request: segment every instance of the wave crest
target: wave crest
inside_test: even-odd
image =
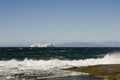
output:
[[[12,68],[27,69],[41,69],[43,70],[55,68],[63,68],[77,66],[77,67],[84,66],[94,65],[103,64],[120,64],[120,53],[117,52],[115,53],[105,55],[103,58],[99,58],[93,59],[95,58],[80,60],[61,60],[57,59],[45,60],[30,60],[26,59],[22,61],[18,61],[13,59],[14,60],[4,61],[0,61],[0,66],[6,68]]]
[[[67,75],[65,76],[75,75],[79,75],[82,73],[76,73],[72,74],[74,73],[69,71],[67,72],[68,71],[63,71],[60,69],[74,67],[87,66],[92,65],[107,64],[120,64],[120,53],[111,53],[113,54],[108,54],[103,57],[104,58],[99,58],[93,59],[95,58],[80,60],[61,60],[57,59],[45,60],[30,60],[26,59],[22,61],[13,60],[5,61],[0,61],[0,76],[6,77],[7,78],[13,76],[14,79],[16,75],[19,75],[24,74],[24,76],[39,76],[40,78],[44,78],[60,76],[64,76]]]

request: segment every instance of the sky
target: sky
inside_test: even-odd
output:
[[[75,42],[78,41],[120,41],[120,0],[0,0],[0,44],[2,45],[6,45],[24,43],[44,42],[55,43]]]

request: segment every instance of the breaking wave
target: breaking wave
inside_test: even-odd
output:
[[[78,67],[83,66],[95,65],[102,64],[120,64],[120,53],[111,53],[113,54],[108,54],[106,55],[102,58],[94,58],[79,60],[61,60],[57,59],[45,60],[35,60],[29,59],[31,60],[26,59],[22,61],[18,61],[14,59],[13,60],[5,61],[0,61],[0,65],[1,67],[3,66],[7,68],[12,68],[16,67],[22,69],[40,69],[44,70],[54,68],[58,67],[57,68],[71,67],[74,66],[80,66]]]
[[[12,76],[17,74],[21,74],[21,73],[28,76],[35,75],[43,77],[48,77],[57,75],[62,76],[66,74],[70,75],[70,72],[65,71],[67,72],[60,70],[62,69],[72,67],[76,67],[87,66],[92,65],[107,64],[120,64],[120,54],[119,52],[117,53],[118,52],[114,53],[105,55],[103,58],[95,58],[80,60],[61,60],[57,59],[45,60],[30,60],[26,59],[22,61],[18,61],[13,59],[14,60],[4,61],[0,61],[0,76]]]

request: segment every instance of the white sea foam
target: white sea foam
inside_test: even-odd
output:
[[[91,65],[106,64],[120,64],[120,53],[111,53],[113,54],[108,54],[106,55],[102,58],[91,59],[77,60],[60,60],[56,59],[48,60],[30,60],[26,59],[23,61],[12,60],[6,61],[0,61],[0,75],[6,75],[4,76],[8,75],[21,73],[32,74],[32,73],[41,75],[49,73],[52,74],[50,73],[54,74],[58,74],[57,75],[61,73],[60,70],[61,69],[65,68],[74,67],[87,66]]]
[[[86,66],[91,65],[106,64],[120,64],[120,53],[116,53],[112,54],[108,54],[103,57],[104,58],[99,58],[93,59],[95,58],[80,60],[60,60],[56,59],[48,60],[30,60],[26,59],[22,61],[13,60],[5,61],[0,61],[0,68],[3,67],[7,69],[8,68],[12,68],[27,69],[39,69],[43,70],[55,68],[62,68],[66,67],[79,66]]]

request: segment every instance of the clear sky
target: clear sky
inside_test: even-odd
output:
[[[0,43],[3,44],[7,43],[8,44],[12,43],[33,42],[41,42],[60,43],[68,42],[85,41],[112,41],[117,40],[115,41],[120,41],[120,0],[0,0]]]

